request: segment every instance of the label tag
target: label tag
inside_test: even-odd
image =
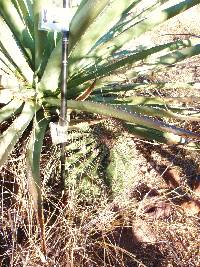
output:
[[[50,7],[49,7],[47,8],[43,8],[41,13],[40,16],[39,30],[54,31],[69,31],[69,26],[74,13],[71,8]]]
[[[66,143],[68,140],[68,124],[67,124],[63,126],[62,126],[57,123],[55,123],[51,122],[50,125],[50,129],[52,141],[53,144],[58,145],[56,144]]]

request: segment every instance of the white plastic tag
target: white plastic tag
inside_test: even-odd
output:
[[[47,8],[43,8],[43,9],[40,16],[40,21],[39,28],[40,30],[53,31],[69,31],[69,25],[73,16],[73,12],[74,13],[71,8],[50,7],[49,7]]]
[[[64,126],[62,126],[57,123],[55,123],[51,122],[50,125],[50,129],[52,141],[53,144],[58,145],[56,144],[66,143],[68,140],[67,129],[68,131],[68,124],[67,124]]]

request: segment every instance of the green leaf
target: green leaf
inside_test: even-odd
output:
[[[15,74],[17,71],[17,67],[16,69],[15,64],[12,64],[11,61],[10,57],[5,53],[3,53],[1,47],[0,50],[0,60],[2,67],[1,69],[3,70],[5,74],[11,74],[9,73]]]
[[[36,0],[33,2],[33,6],[34,26],[34,31],[35,51],[34,57],[35,63],[35,74],[39,74],[38,75],[40,79],[42,75],[50,54],[54,47],[54,42],[55,44],[54,38],[54,34],[50,33],[46,31],[42,30],[39,29],[40,17],[41,12],[44,7],[48,8],[51,4],[48,0]],[[46,52],[49,51],[49,53]]]
[[[62,48],[59,44],[59,41],[57,45],[54,49],[50,56],[45,69],[44,72],[44,73],[39,84],[38,85],[38,89],[42,92],[46,91],[50,91],[55,92],[59,85],[59,79],[61,72],[61,62],[62,56],[61,54]]]
[[[130,22],[136,20],[137,24],[140,19],[140,17],[143,17],[148,13],[152,11],[157,8],[165,2],[169,1],[167,0],[162,2],[159,0],[152,2],[149,4],[138,14],[137,9],[135,10],[136,5],[141,3],[141,0],[135,0],[137,1],[132,1],[132,2],[118,17],[118,19],[114,26],[108,30],[105,34],[98,39],[96,43],[93,41],[88,48],[88,52],[90,53],[95,50],[98,46],[102,45],[110,40],[111,40],[117,35],[123,32],[128,28],[132,27],[134,25],[130,25]],[[84,65],[85,61],[87,66],[87,64],[88,59],[84,60],[84,59],[80,61],[80,57],[79,59],[80,63],[75,60],[75,65],[73,69],[69,68],[71,72],[81,68]],[[83,36],[82,41],[88,42],[88,38],[87,36]],[[104,32],[104,27],[103,27],[99,30],[99,34],[100,33]],[[110,25],[107,21],[105,24],[109,26]],[[112,19],[111,24],[112,26],[114,22]],[[115,5],[119,4],[119,2],[117,2],[113,5]],[[91,57],[93,58],[95,58],[94,57],[93,53]],[[97,22],[101,24],[101,20]],[[116,8],[112,6],[111,9],[112,9]],[[95,30],[94,30],[96,33],[96,27],[95,25]],[[110,17],[110,14],[107,16]],[[75,46],[75,50],[77,49]],[[81,55],[79,52],[79,56]],[[90,31],[89,34],[91,35]],[[118,11],[120,10],[119,8]],[[129,14],[132,13],[131,15]],[[99,56],[98,59],[100,58]],[[81,62],[81,67],[80,65]]]
[[[0,109],[0,123],[1,123],[5,120],[12,116],[12,115],[17,114],[15,113],[21,110],[20,107],[22,106],[23,102],[24,101],[20,100],[15,99],[17,100],[13,100],[8,104],[4,106],[4,107]]]
[[[168,118],[177,119],[183,121],[200,121],[200,112],[199,110],[195,112],[196,111],[191,112],[190,110],[178,108],[172,108],[165,106],[167,105],[163,106],[158,105],[154,107],[144,106],[131,105],[125,106],[127,105],[121,105],[121,109],[125,109],[131,112],[134,112],[148,116],[152,116],[160,118]],[[184,115],[184,113],[186,114],[188,115]]]
[[[27,163],[27,172],[29,188],[30,193],[32,197],[33,202],[35,211],[37,216],[38,224],[40,228],[41,237],[42,241],[42,246],[44,255],[46,255],[46,247],[45,234],[44,217],[43,213],[42,194],[41,184],[40,169],[40,159],[43,141],[43,140],[48,123],[48,120],[44,117],[43,112],[38,112],[35,117],[34,123],[33,130],[30,141],[27,151],[26,159]]]
[[[186,90],[195,90],[195,88],[194,83],[173,82],[169,82],[163,83],[165,82],[145,83],[121,83],[118,81],[114,82],[114,79],[112,84],[110,81],[104,81],[97,83],[97,89],[96,87],[92,94],[91,99],[95,101],[96,99],[99,101],[106,101],[107,97],[106,94],[110,95],[112,93],[128,92],[132,91],[134,92],[140,90],[145,90],[152,91],[156,89],[163,90],[169,90],[173,89],[178,91],[183,89]],[[106,100],[105,98],[106,95]]]
[[[127,193],[127,189],[131,187],[133,185],[135,177],[134,172],[135,174],[135,164],[131,164],[135,159],[135,151],[132,140],[126,136],[122,135],[116,141],[114,147],[110,149],[109,156],[108,165],[106,171],[108,178],[107,178],[110,182],[112,190],[112,194],[115,196],[117,195],[121,197],[125,194]]]
[[[14,121],[10,126],[0,137],[0,166],[2,166],[7,159],[9,155],[13,149],[15,145],[33,118],[36,110],[37,108],[34,103],[30,102],[27,102],[24,106],[24,107],[21,113]]]
[[[162,56],[157,60],[156,64],[169,65],[171,65],[181,61],[187,58],[190,58],[196,55],[200,54],[200,44],[198,44],[192,47],[182,49],[166,55]]]
[[[34,98],[35,96],[35,90],[30,88],[26,88],[14,87],[15,88],[4,89],[0,90],[0,103],[5,104],[6,104],[12,100],[13,99],[14,99],[17,101],[15,102],[20,101],[27,102]]]
[[[124,121],[133,123],[158,130],[161,131],[167,132],[185,137],[194,138],[200,140],[200,135],[184,129],[177,127],[173,125],[170,125],[161,121],[155,120],[150,118],[146,116],[140,115],[136,113],[130,112],[117,108],[113,107],[110,105],[102,104],[93,102],[85,101],[79,101],[69,100],[68,103],[68,108],[82,111],[87,112],[104,115],[105,116],[116,118]],[[49,98],[46,98],[46,102],[51,105],[55,106],[60,105],[60,101],[58,100],[53,99]]]
[[[76,187],[76,191],[78,191],[79,198],[85,197],[89,202],[92,197],[96,197],[100,195],[105,187],[105,177],[101,171],[102,167],[102,163],[106,156],[105,150],[103,144],[99,140],[99,135],[88,126],[81,126],[78,130],[68,130],[68,143],[66,144],[66,148],[67,156],[65,165],[66,169],[69,174],[66,181],[66,186],[69,191],[71,187]]]
[[[81,1],[81,3],[75,15],[72,20],[70,27],[70,37],[69,50],[71,50],[84,34],[88,28],[89,27],[90,27],[93,22],[108,4],[110,0],[93,1],[95,0],[88,0],[84,1]]]
[[[169,144],[167,145],[178,144],[187,144],[187,140],[184,137],[170,133],[157,130],[153,129],[138,125],[135,125],[130,123],[126,123],[124,126],[126,127],[129,132],[130,133],[134,135],[135,137],[147,139],[151,141],[156,141],[160,143]]]
[[[81,84],[87,81],[110,74],[115,71],[121,68],[145,59],[149,56],[165,50],[170,50],[176,48],[188,46],[190,46],[193,44],[191,41],[185,40],[181,41],[179,40],[174,42],[170,42],[166,44],[155,46],[148,49],[136,52],[132,52],[128,53],[129,54],[124,57],[120,58],[118,58],[114,61],[101,65],[95,65],[87,69],[86,69],[84,73],[82,73],[76,77],[71,79],[68,84],[69,88],[72,88]],[[172,54],[176,53],[178,59],[178,55],[182,55],[179,60],[183,59],[184,54],[185,58],[199,53],[199,45],[195,45],[194,47],[181,49],[176,52]],[[161,57],[157,64],[164,64],[166,59]],[[172,55],[170,58],[174,57]],[[169,61],[168,57],[167,58]]]
[[[35,192],[35,197],[33,193],[32,195],[35,207],[37,211],[38,204],[38,200],[40,197],[39,206],[41,203],[41,189],[40,168],[40,156],[42,148],[43,140],[48,122],[48,121],[41,112],[38,112],[34,120],[33,130],[27,151],[27,161],[28,175],[30,180],[31,178],[31,186],[32,187],[30,190]]]
[[[33,19],[32,4],[30,0],[12,0],[12,2],[14,5],[20,17],[23,22],[27,27],[32,37],[33,37],[33,29],[34,31]]]
[[[86,27],[83,28],[85,32],[83,36],[77,43],[77,39],[75,47],[72,40],[72,46],[73,50],[70,54],[70,58],[69,59],[71,63],[69,69],[70,73],[74,72],[74,69],[77,68],[77,61],[79,62],[81,58],[88,54],[92,47],[99,38],[105,33],[118,21],[121,16],[122,12],[133,2],[137,1],[130,0],[116,1],[98,1],[88,0],[87,2],[79,13],[84,15],[84,20],[89,21],[92,16],[92,20],[87,30],[88,23],[86,23]],[[74,36],[76,35],[77,31],[73,29],[73,20],[70,29],[71,35]],[[78,23],[76,27],[80,27],[82,25],[82,21]],[[104,12],[98,12],[105,7]],[[74,22],[76,18],[76,14],[74,20]],[[95,19],[93,22],[93,17]],[[77,14],[78,16],[78,11]]]
[[[184,108],[180,107],[180,103],[194,102],[199,102],[200,98],[196,97],[178,97],[166,98],[168,97],[162,98],[156,97],[134,96],[124,97],[123,98],[117,97],[104,97],[104,103],[109,103],[121,108],[123,110],[140,114],[162,118],[167,117],[165,118],[170,118],[187,121],[200,121],[200,110],[192,108]],[[179,102],[179,106],[175,107],[177,102]]]
[[[165,0],[161,1],[159,0],[149,1],[143,4],[142,12],[139,7],[137,11],[137,4],[141,4],[141,0],[137,0],[139,1],[135,1],[124,11],[123,11],[122,15],[117,23],[103,36],[98,40],[91,50],[91,51],[98,47],[100,45],[102,45],[110,40],[114,37],[120,34],[126,30],[132,27],[133,27],[141,21],[145,19],[147,15],[151,13],[159,7],[163,5],[163,3],[167,2],[170,0]]]
[[[98,57],[105,56],[103,57],[108,56],[120,48],[129,41],[135,39],[144,33],[151,30],[156,26],[179,14],[180,14],[190,8],[200,3],[200,0],[186,0],[174,5],[169,7],[165,9],[154,12],[146,18],[137,23],[132,27],[123,32],[115,37],[111,40],[98,47],[98,49],[94,51],[94,55]]]
[[[50,56],[56,45],[59,41],[61,38],[61,33],[57,34],[53,32],[48,32],[48,33],[46,37],[46,43],[45,48],[44,46],[42,57],[41,55],[41,60],[39,64],[38,76],[41,80],[42,75],[43,75],[47,64],[49,60]],[[58,68],[60,68],[59,64],[58,63]],[[57,35],[57,39],[56,37]]]
[[[16,9],[11,0],[1,0],[0,3],[0,13],[12,32],[16,40],[24,54],[25,55],[28,62],[32,69],[33,69],[33,65],[32,58],[34,54],[34,43],[30,34],[20,17]]]
[[[0,54],[0,58],[2,58],[2,54],[3,53],[6,58],[11,66],[20,74],[22,75],[23,79],[25,78],[28,83],[32,85],[33,77],[33,72],[32,70],[27,63],[26,58],[20,49],[17,43],[10,30],[0,16],[0,25],[1,29],[0,34],[0,49],[1,53]]]
[[[12,93],[10,89],[2,89],[4,90],[0,90],[0,103],[3,104],[8,104],[11,100],[12,102],[13,96],[13,91]]]

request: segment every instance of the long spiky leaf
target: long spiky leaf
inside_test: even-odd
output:
[[[80,110],[86,112],[94,113],[99,114],[110,117],[112,117],[125,121],[133,123],[158,130],[167,132],[185,137],[194,138],[200,140],[200,135],[184,129],[177,127],[173,125],[170,125],[164,122],[156,120],[153,119],[143,115],[141,115],[135,112],[131,112],[117,108],[113,107],[110,105],[102,104],[89,101],[79,101],[69,100],[68,103],[68,107],[71,109]],[[49,98],[46,98],[46,102],[51,105],[59,106],[61,101],[53,99]]]
[[[95,65],[85,70],[85,73],[74,78],[74,76],[69,82],[69,88],[72,87],[77,86],[89,80],[98,78],[99,77],[110,74],[115,71],[119,69],[145,59],[149,56],[163,51],[167,49],[168,50],[172,49],[185,47],[189,46],[191,48],[184,48],[165,56],[159,58],[155,64],[159,65],[164,64],[166,65],[171,63],[173,59],[177,61],[180,61],[186,58],[196,54],[200,53],[198,44],[193,46],[192,47],[193,42],[188,40],[181,41],[170,42],[165,44],[156,46],[140,51],[132,52],[128,53],[125,57],[121,57],[114,59],[108,63],[100,65]]]
[[[28,148],[27,153],[26,159],[27,163],[27,173],[29,186],[29,190],[32,197],[33,202],[35,211],[37,216],[38,224],[40,228],[40,231],[42,243],[42,247],[44,255],[46,255],[46,247],[45,234],[44,217],[43,212],[42,195],[40,169],[40,157],[42,148],[43,140],[45,134],[46,128],[48,124],[48,120],[44,117],[43,112],[37,112],[36,116],[34,121],[33,130]]]
[[[4,164],[15,145],[29,124],[33,118],[34,115],[36,110],[35,104],[31,102],[27,102],[24,107],[21,113],[14,121],[9,127],[0,137],[0,148],[1,146],[0,153],[0,167]]]
[[[13,100],[2,108],[0,110],[0,123],[2,123],[2,122],[10,117],[16,113],[16,112],[21,110],[20,107],[22,106],[23,102],[22,100],[15,99]]]
[[[105,56],[105,51],[107,51],[106,54],[109,55],[113,53],[115,51],[119,49],[126,43],[131,40],[135,39],[140,36],[144,33],[148,31],[153,29],[156,26],[177,15],[200,3],[200,0],[186,0],[179,3],[162,10],[157,11],[157,12],[150,15],[139,23],[118,35],[110,41],[107,42],[101,46],[94,52],[96,56],[101,56],[103,52],[104,56]]]
[[[12,32],[14,36],[16,41],[20,47],[24,54],[30,67],[34,69],[33,61],[32,60],[34,53],[34,42],[30,34],[20,17],[16,9],[11,0],[1,0],[0,3],[0,13],[6,22]]]

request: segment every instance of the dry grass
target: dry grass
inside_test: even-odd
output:
[[[181,148],[175,155],[174,147],[157,146],[142,142],[135,139],[131,141],[135,159],[131,162],[135,167],[134,177],[132,186],[124,189],[126,193],[112,196],[106,193],[102,194],[98,199],[94,198],[88,202],[81,198],[75,187],[70,188],[65,204],[61,200],[58,190],[59,186],[58,157],[58,149],[52,146],[44,148],[42,156],[43,189],[47,248],[47,258],[42,254],[40,246],[39,232],[28,190],[25,160],[19,153],[19,146],[13,154],[9,162],[1,171],[1,234],[0,238],[1,248],[1,266],[19,266],[26,267],[38,266],[101,267],[122,266],[126,267],[143,266],[199,266],[200,262],[199,253],[199,208],[191,214],[191,207],[184,207],[183,203],[195,200],[188,191],[198,194],[191,185],[186,186],[186,180],[180,178],[184,173],[183,165],[190,164],[189,168],[193,168],[193,176],[198,175],[196,165],[189,160],[189,154],[185,155],[185,161],[180,162],[180,157],[184,154]],[[165,182],[170,173],[166,171],[173,167],[179,170],[179,176],[172,172],[171,178],[177,179],[178,186],[174,186]],[[169,156],[164,158],[164,153]]]

